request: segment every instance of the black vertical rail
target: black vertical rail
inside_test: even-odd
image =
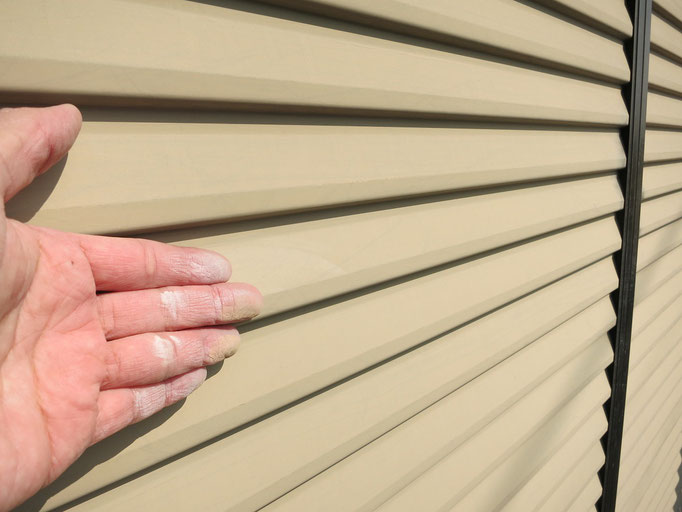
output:
[[[608,418],[608,430],[602,440],[605,446],[606,456],[605,464],[601,472],[603,491],[600,503],[600,512],[615,512],[622,439],[634,300],[640,214],[648,79],[648,70],[652,0],[625,0],[633,23],[633,37],[626,45],[631,68],[631,81],[623,90],[629,109],[629,125],[623,139],[627,157],[625,170],[618,176],[624,198],[624,207],[617,217],[622,239],[622,248],[614,257],[620,280],[618,289],[612,296],[617,315],[617,324],[610,334],[614,352],[614,361],[608,372],[611,383],[611,396],[605,407]]]

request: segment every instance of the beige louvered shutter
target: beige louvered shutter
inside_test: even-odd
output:
[[[617,507],[619,511],[656,511],[672,510],[674,504],[679,504],[676,492],[682,460],[682,392],[682,184],[682,142],[682,3],[662,0],[655,3],[651,23],[651,51],[649,63],[649,86],[643,186],[634,316]]]
[[[63,169],[44,175],[7,207],[11,215],[41,225],[89,233],[129,234],[217,250],[233,261],[234,279],[252,282],[264,292],[267,307],[261,319],[243,326],[243,346],[184,404],[130,428],[90,449],[63,477],[28,503],[46,510],[296,510],[592,510],[601,490],[597,473],[605,458],[599,441],[607,426],[602,406],[611,392],[604,371],[613,357],[607,333],[616,320],[609,296],[618,284],[611,255],[621,247],[614,215],[624,204],[615,173],[626,164],[618,130],[629,121],[619,86],[630,79],[622,42],[633,30],[622,2],[477,0],[473,2],[399,0],[283,0],[276,5],[232,1],[128,0],[7,2],[0,13],[0,92],[5,103],[74,101],[84,112],[84,128]]]

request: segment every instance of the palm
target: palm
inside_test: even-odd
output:
[[[13,307],[4,314],[10,328],[2,332],[2,347],[12,347],[0,369],[4,385],[0,401],[0,424],[4,425],[6,434],[0,441],[0,461],[16,460],[11,472],[2,474],[24,483],[36,478],[41,485],[56,478],[93,441],[98,411],[98,398],[105,371],[104,352],[102,348],[106,343],[97,310],[95,286],[89,263],[76,243],[63,233],[42,231],[10,220],[7,224],[7,239],[21,240],[23,244],[6,246],[0,273],[0,281],[11,284],[10,296],[15,297]]]
[[[230,265],[218,254],[196,249],[174,247],[148,241],[79,235],[29,226],[7,219],[0,213],[0,409],[0,510],[15,506],[62,473],[89,445],[183,398],[204,381],[206,365],[220,361],[234,352],[238,338],[235,329],[223,325],[255,316],[260,308],[260,294],[248,285],[227,283]],[[23,109],[0,112],[0,189],[7,200],[67,152],[80,126],[79,114],[72,106],[47,109]]]

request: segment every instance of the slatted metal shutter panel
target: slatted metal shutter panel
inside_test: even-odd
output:
[[[616,322],[609,295],[618,285],[612,255],[621,245],[614,215],[624,204],[615,173],[626,164],[618,130],[629,121],[619,86],[630,78],[622,42],[633,30],[622,2],[510,1],[284,0],[268,4],[231,1],[128,0],[124,1],[27,0],[5,4],[0,14],[0,89],[4,102],[76,102],[86,118],[82,134],[62,169],[42,177],[7,207],[11,215],[37,224],[89,233],[128,234],[217,250],[232,260],[235,280],[251,281],[264,292],[267,307],[261,319],[243,326],[243,347],[179,408],[129,428],[89,450],[74,467],[26,506],[75,510],[454,510],[591,510],[601,491],[597,473],[605,458],[599,441],[607,425],[602,406],[610,392],[604,369],[613,359],[607,332]]]
[[[655,1],[651,24],[651,50],[649,70],[649,86],[639,250],[632,338],[617,505],[618,511],[671,511],[677,500],[676,491],[682,459],[680,452],[682,445],[682,375],[680,371],[682,359],[682,163],[682,77],[682,9],[678,2]]]

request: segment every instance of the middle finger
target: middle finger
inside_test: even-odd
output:
[[[184,286],[159,288],[136,291],[107,293],[97,296],[98,306],[102,327],[108,340],[147,332],[172,331],[207,326],[233,323],[253,318],[259,313],[262,303],[262,297],[256,288],[244,283],[221,283],[212,285]]]

